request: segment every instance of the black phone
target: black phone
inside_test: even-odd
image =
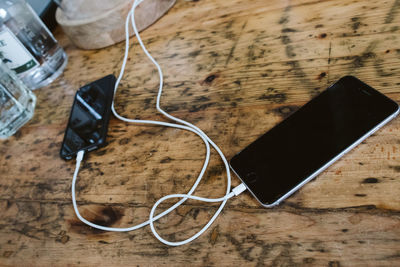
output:
[[[265,207],[271,207],[278,204],[296,191],[302,186],[312,179],[362,141],[396,116],[399,112],[399,105],[381,93],[352,76],[347,76],[342,78],[302,107],[289,117],[274,127],[232,158],[230,162],[231,168],[242,181],[257,200]]]
[[[81,87],[77,92],[75,96],[63,142],[60,152],[61,158],[68,160],[75,156],[78,152],[82,150],[86,152],[94,150],[105,145],[105,143],[113,98],[116,79],[114,75],[108,75],[96,81]]]

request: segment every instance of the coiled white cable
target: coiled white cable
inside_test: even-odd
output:
[[[132,7],[127,16],[125,26],[125,52],[119,76],[116,82],[114,94],[115,95],[124,73],[128,57],[129,49],[129,22],[131,22],[136,37],[142,49],[146,55],[157,68],[159,75],[159,88],[156,103],[156,108],[161,114],[177,123],[162,122],[158,121],[129,119],[122,116],[117,113],[114,106],[114,100],[111,107],[114,116],[123,121],[131,123],[135,123],[151,125],[155,125],[178,128],[184,130],[190,131],[198,135],[203,141],[206,147],[206,156],[201,170],[194,184],[187,194],[173,194],[165,196],[158,200],[152,207],[148,220],[142,223],[131,227],[123,228],[106,227],[92,223],[81,216],[78,209],[75,196],[75,189],[76,181],[82,159],[84,155],[84,151],[79,151],[76,160],[76,167],[73,178],[72,185],[72,200],[74,209],[77,216],[82,222],[94,228],[106,231],[111,231],[122,232],[135,230],[150,224],[151,229],[156,238],[163,243],[172,246],[178,246],[186,244],[197,238],[208,229],[220,213],[225,205],[228,199],[245,191],[246,189],[243,183],[236,187],[230,193],[231,183],[231,177],[228,162],[220,149],[203,131],[194,125],[188,122],[175,117],[162,110],[160,103],[163,87],[163,74],[160,66],[147,50],[140,37],[135,22],[135,9],[143,0],[135,0]],[[207,202],[222,202],[215,213],[205,226],[198,232],[189,238],[182,241],[175,242],[167,241],[158,234],[154,226],[154,221],[166,215],[183,203],[188,199],[192,199]],[[210,158],[210,143],[220,156],[226,169],[227,181],[226,193],[223,197],[214,199],[195,196],[192,195],[200,182],[208,166]],[[172,198],[182,198],[170,208],[155,216],[154,214],[157,207],[164,201]]]

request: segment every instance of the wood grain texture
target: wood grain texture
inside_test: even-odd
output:
[[[112,72],[118,74],[124,47],[123,43],[97,51],[79,51],[58,31],[56,36],[69,54],[69,62],[64,74],[48,87],[35,91],[38,99],[34,118],[13,137],[0,143],[0,265],[67,265],[210,266],[396,266],[400,264],[400,120],[396,118],[276,208],[264,210],[247,192],[229,202],[221,215],[207,232],[189,245],[173,248],[159,243],[147,228],[127,233],[107,233],[94,230],[79,222],[72,209],[70,190],[74,161],[62,161],[58,155],[74,94],[79,87]],[[142,39],[163,68],[165,75],[165,89],[162,99],[162,107],[174,115],[194,123],[206,132],[229,158],[297,109],[343,75],[354,75],[395,100],[400,102],[400,52],[399,43],[400,1],[359,1],[355,0],[307,1],[220,0],[188,1],[180,0],[163,18],[142,33]],[[108,146],[86,156],[77,186],[78,199],[83,216],[98,223],[110,226],[129,226],[146,220],[152,204],[163,195],[188,191],[201,169],[205,147],[194,134],[174,129],[127,124],[112,118],[109,127]],[[155,99],[158,83],[156,71],[142,53],[137,43],[133,41],[126,73],[116,97],[116,108],[122,114],[131,118],[165,120],[155,111]],[[188,201],[175,212],[155,224],[160,233],[169,240],[180,240],[196,232],[212,215],[217,205]],[[216,197],[224,194],[226,179],[222,163],[214,152],[208,171],[195,195]],[[233,185],[238,185],[238,179],[233,176]]]

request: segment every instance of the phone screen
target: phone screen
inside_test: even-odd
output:
[[[75,96],[74,102],[71,111],[69,120],[60,153],[60,156],[65,159],[71,159],[79,150],[89,151],[93,150],[104,145],[106,137],[112,102],[115,83],[116,79],[113,75],[109,75],[103,78],[85,86],[79,89]]]
[[[347,75],[305,105],[292,115],[269,131],[232,158],[230,163],[233,170],[246,185],[253,195],[265,206],[276,205],[295,191],[301,186],[335,161],[339,157],[365,138],[377,127],[385,123],[388,118],[398,113],[399,107],[396,103],[372,88],[353,77]]]

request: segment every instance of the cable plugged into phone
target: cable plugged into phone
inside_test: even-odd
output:
[[[227,200],[241,193],[247,189],[243,183],[231,190],[231,177],[230,168],[225,156],[219,147],[200,129],[196,126],[188,122],[173,116],[169,114],[161,108],[160,102],[163,88],[163,74],[160,66],[147,50],[142,41],[135,23],[135,9],[143,0],[135,0],[132,7],[127,16],[125,24],[125,54],[123,59],[120,73],[115,84],[114,95],[116,94],[120,82],[123,76],[129,53],[129,29],[131,24],[139,44],[146,55],[158,70],[159,78],[159,87],[156,102],[156,110],[175,123],[158,121],[130,119],[119,115],[115,109],[113,100],[111,105],[111,109],[115,117],[121,120],[129,123],[133,123],[171,127],[192,132],[201,138],[206,148],[206,153],[202,168],[190,190],[185,194],[174,194],[165,196],[157,201],[153,206],[150,212],[148,220],[132,227],[118,228],[107,227],[95,224],[83,218],[79,212],[76,201],[75,190],[76,182],[79,170],[84,154],[84,150],[78,151],[76,159],[76,167],[73,178],[72,185],[72,197],[73,207],[78,218],[84,223],[94,228],[106,231],[111,231],[122,232],[135,230],[150,224],[151,229],[156,238],[163,243],[172,246],[178,246],[186,244],[190,242],[198,237],[207,230],[216,219],[226,204]],[[160,218],[166,215],[184,203],[188,199],[192,199],[207,202],[222,202],[217,210],[208,222],[201,230],[189,238],[182,241],[173,242],[163,239],[157,232],[154,226],[154,222]],[[192,195],[201,181],[208,166],[210,159],[211,146],[219,155],[225,167],[227,181],[225,195],[219,198],[205,198]],[[173,205],[159,214],[154,214],[157,208],[164,200],[175,198],[181,199]]]
[[[244,183],[241,183],[241,184],[233,189],[232,190],[232,194],[233,192],[235,196],[238,196],[239,195],[246,190],[246,187]]]
[[[84,155],[84,151],[82,150],[78,152],[77,155],[76,161],[80,163],[82,160]]]
[[[155,237],[164,244],[172,246],[178,246],[186,244],[197,238],[207,230],[223,209],[219,209],[209,221],[201,230],[191,237],[185,240],[177,242],[171,242],[161,237],[158,233],[154,226],[154,222],[163,216],[164,216],[176,208],[187,199],[191,199],[206,202],[222,202],[224,203],[229,199],[240,194],[246,190],[246,187],[243,183],[233,188],[231,192],[220,198],[209,198],[194,196],[190,194],[173,194],[165,196],[158,200],[153,206],[149,216],[149,220],[132,227],[124,228],[105,227],[91,222],[82,217],[78,209],[76,198],[76,191],[75,191],[78,172],[84,156],[84,151],[82,150],[77,153],[76,162],[76,166],[73,177],[71,190],[73,206],[75,212],[79,220],[88,225],[99,230],[121,232],[132,231],[150,224],[151,229]],[[166,200],[172,198],[181,198],[181,200],[171,207],[158,215],[154,216],[157,207]]]

